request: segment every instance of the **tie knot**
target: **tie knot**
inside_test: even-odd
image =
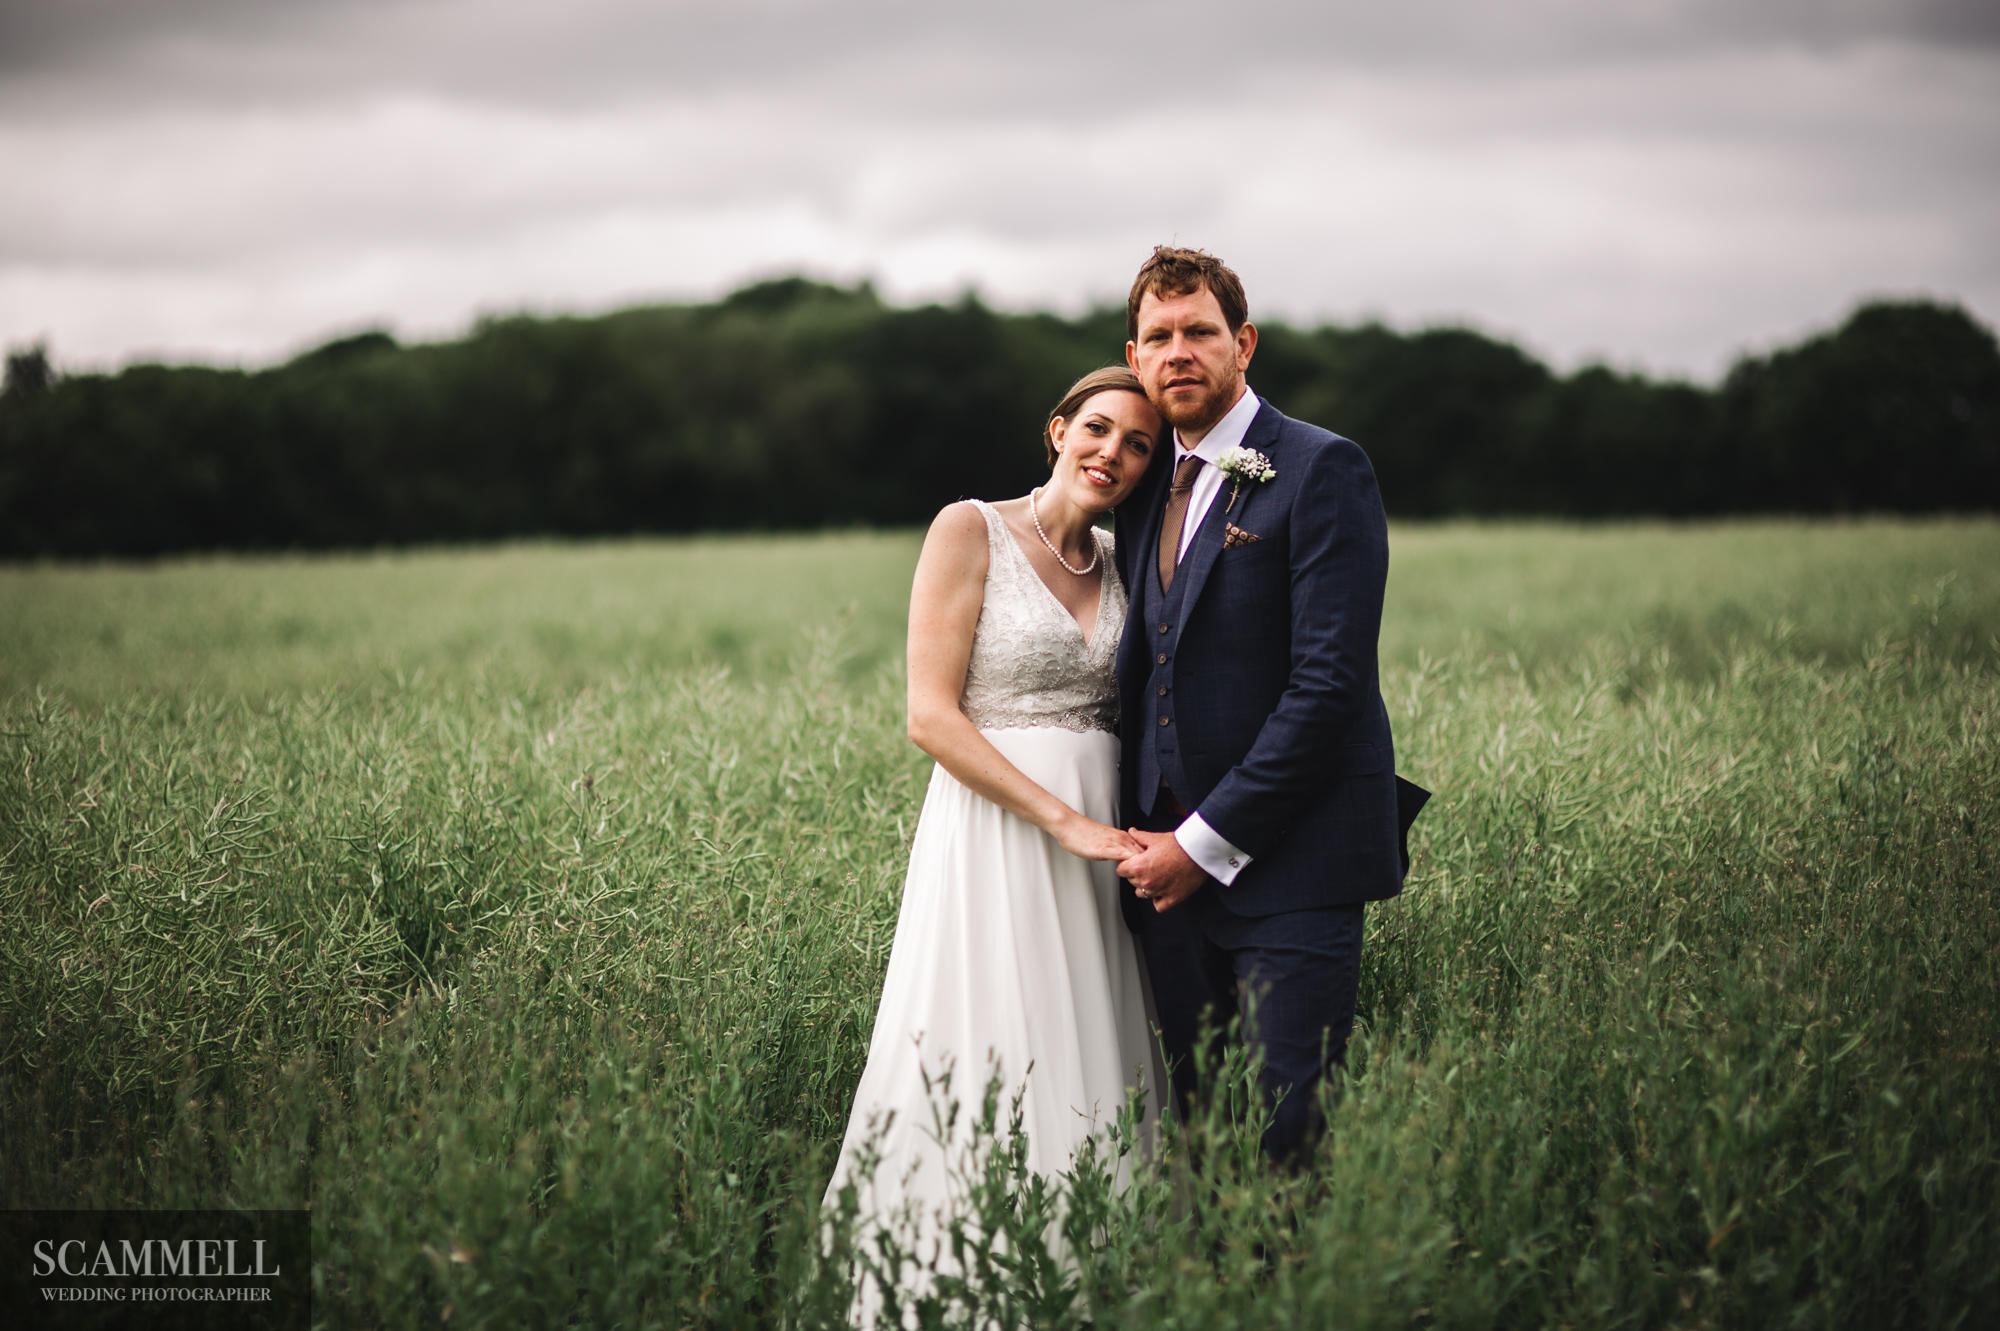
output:
[[[1198,455],[1190,454],[1179,462],[1171,487],[1177,490],[1190,489],[1194,483],[1196,475],[1203,464],[1203,460]]]

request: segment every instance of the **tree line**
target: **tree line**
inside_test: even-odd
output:
[[[39,347],[11,354],[0,404],[0,557],[147,555],[210,549],[332,548],[509,537],[923,523],[954,498],[1018,495],[1046,476],[1038,437],[1044,413],[1076,375],[1122,356],[1123,310],[1071,318],[997,313],[974,299],[917,308],[889,307],[871,291],[789,278],[753,285],[713,304],[638,308],[595,318],[490,318],[460,341],[405,347],[379,331],[341,339],[264,371],[138,364],[113,374],[56,375]],[[2000,510],[2000,355],[1993,333],[1955,305],[1913,301],[1866,304],[1836,329],[1774,353],[1742,359],[1712,388],[1591,367],[1563,376],[1508,342],[1455,327],[1404,334],[1379,325],[1306,329],[1263,323],[1250,383],[1288,413],[1353,437],[1372,457],[1392,517],[1523,514],[1590,517]]]

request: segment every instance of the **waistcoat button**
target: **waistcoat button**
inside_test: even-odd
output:
[[[1163,727],[1170,725],[1170,717],[1162,715],[1164,716],[1159,717],[1159,725]]]

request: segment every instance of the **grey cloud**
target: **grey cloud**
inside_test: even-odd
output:
[[[1278,66],[1320,71],[1375,68],[1542,69],[1581,62],[1673,57],[1750,45],[1830,49],[1883,40],[1949,45],[2000,44],[2000,7],[1989,0],[1522,0],[1500,5],[1441,0],[1240,3],[1026,0],[1004,6],[939,5],[932,0],[761,0],[725,5],[626,0],[323,0],[275,5],[263,0],[13,0],[0,9],[0,90],[59,98],[64,86],[106,99],[280,100],[412,87],[503,101],[588,101],[662,90],[687,92],[806,83],[822,94],[980,111],[1033,98],[1059,119],[1079,102],[1171,95],[1177,70],[1231,83]]]
[[[800,268],[845,277],[873,273],[898,295],[937,295],[973,281],[1004,302],[1072,307],[1107,294],[1148,242],[1171,235],[1230,254],[1271,310],[1293,317],[1472,318],[1568,357],[1592,353],[1706,370],[1742,341],[1790,334],[1868,291],[1934,289],[2000,313],[2000,9],[1989,0],[1516,0],[1512,3],[1085,3],[1033,0],[979,8],[913,0],[670,0],[0,0],[0,172],[13,188],[0,217],[0,340],[48,334],[101,360],[145,347],[257,357],[363,320],[443,331],[480,308],[590,308],[650,297],[710,294],[747,274]]]
[[[77,71],[101,63],[120,60],[170,41],[204,40],[228,43],[306,36],[361,11],[404,0],[308,0],[304,3],[273,4],[257,0],[11,0],[0,8],[0,76],[35,70]]]

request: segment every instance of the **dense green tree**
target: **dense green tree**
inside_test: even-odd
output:
[[[0,380],[0,392],[25,395],[45,391],[54,381],[55,375],[47,353],[46,343],[37,343],[8,353],[5,362],[4,380]]]
[[[11,355],[0,405],[0,556],[134,556],[210,548],[322,548],[515,536],[920,523],[956,497],[1019,494],[1045,475],[1038,438],[1046,409],[1077,374],[1122,357],[1124,311],[1104,309],[1077,319],[996,313],[974,299],[910,309],[885,306],[872,291],[788,278],[748,287],[713,305],[641,308],[596,318],[492,318],[458,341],[406,347],[380,331],[342,338],[264,372],[138,365],[113,375],[55,376],[41,348]],[[1514,346],[1466,329],[1264,328],[1251,383],[1285,410],[1353,437],[1371,453],[1391,514],[1687,515],[1732,512],[1981,509],[2000,508],[2000,357],[1992,333],[1955,307],[1917,302],[1865,306],[1835,332],[1738,365],[1716,390],[1591,368],[1563,377]]]
[[[1960,309],[1922,301],[1863,306],[1837,331],[1763,358],[1747,359],[1734,368],[1720,390],[1733,473],[1748,494],[1744,507],[1830,512],[1992,508],[2000,501],[2000,359],[1993,334]]]

